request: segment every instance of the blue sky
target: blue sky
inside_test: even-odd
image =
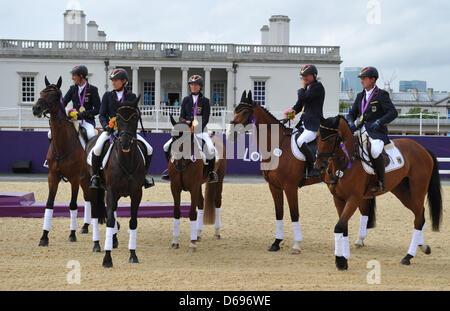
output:
[[[260,43],[260,29],[273,14],[287,15],[291,18],[290,41],[291,45],[341,45],[342,67],[373,65],[379,68],[383,77],[379,83],[382,87],[384,80],[389,80],[395,71],[397,77],[393,82],[394,89],[398,89],[398,80],[428,80],[428,86],[440,90],[450,91],[450,85],[448,75],[450,71],[450,20],[448,16],[450,9],[450,1],[386,0],[344,0],[338,1],[268,0],[200,0],[142,1],[132,0],[122,1],[112,0],[106,1],[78,0],[79,4],[87,16],[87,21],[95,20],[102,30],[106,32],[108,40],[127,41],[200,42],[244,43]],[[12,1],[0,0],[0,38],[63,40],[63,14],[70,1],[64,0],[18,0]],[[379,2],[379,24],[369,24],[367,20],[368,14],[375,12],[373,8],[368,8],[368,4]]]

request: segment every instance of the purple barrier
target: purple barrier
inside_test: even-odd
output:
[[[2,152],[0,158],[0,173],[11,173],[14,160],[32,160],[32,171],[44,173],[49,171],[41,166],[44,160],[49,146],[46,132],[6,131],[0,131],[0,146],[2,146]],[[227,142],[228,146],[227,151],[227,174],[240,175],[260,175],[260,164],[256,148],[256,144],[252,136],[246,135],[240,137],[236,143]],[[163,146],[170,137],[170,133],[148,133],[146,138],[153,147],[154,153],[150,170],[150,174],[160,174],[167,168],[167,164],[163,150]],[[400,138],[408,138],[414,140],[433,151],[437,157],[450,157],[450,137],[440,136],[392,136],[391,139]],[[450,163],[440,163],[440,169],[450,169]],[[241,145],[245,147],[237,150],[237,145]],[[223,135],[223,141],[226,141]]]

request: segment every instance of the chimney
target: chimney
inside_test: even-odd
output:
[[[264,45],[268,45],[269,43],[269,27],[268,25],[264,25],[261,29],[261,44]]]
[[[107,36],[105,32],[103,31],[98,31],[98,41],[106,42],[104,41],[106,41],[106,36]]]
[[[434,89],[432,88],[428,88],[427,91],[429,97],[431,102],[434,101]]]
[[[83,11],[79,10],[71,9],[73,10],[66,10],[64,14],[64,41],[85,41],[86,35],[86,16]]]
[[[289,17],[284,15],[272,15],[269,20],[270,24],[269,29],[269,45],[289,45],[289,38],[290,24],[289,26],[290,21]]]
[[[89,22],[87,25],[87,41],[99,41],[98,34],[98,26],[95,21],[89,21]]]

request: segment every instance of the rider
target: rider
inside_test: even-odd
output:
[[[316,178],[320,177],[320,172],[314,168],[314,156],[309,148],[307,144],[315,140],[317,132],[320,126],[320,121],[323,116],[323,107],[325,95],[325,90],[321,82],[317,82],[318,69],[313,65],[304,65],[301,69],[300,73],[302,77],[302,83],[301,87],[298,91],[298,98],[297,102],[292,109],[297,113],[301,111],[303,112],[300,120],[296,127],[302,127],[303,130],[297,141],[300,151],[305,155],[307,168],[306,178]]]
[[[109,119],[116,116],[117,109],[117,105],[116,101],[122,102],[136,100],[136,95],[126,90],[126,85],[128,81],[128,75],[125,69],[121,68],[117,68],[109,75],[114,89],[112,92],[106,91],[103,97],[99,116],[100,122],[104,130],[97,140],[92,152],[92,163],[93,175],[90,182],[89,187],[94,189],[100,187],[100,177],[99,173],[101,164],[101,155],[104,143],[109,139],[111,134],[115,131],[109,127]],[[147,150],[145,162],[146,164],[146,173],[148,170],[152,157],[153,149],[145,139],[139,135],[137,135],[137,139],[145,145]],[[146,174],[144,187],[147,188],[154,186],[153,178]]]
[[[210,103],[208,98],[204,97],[201,91],[204,85],[203,78],[199,75],[194,75],[189,78],[188,84],[190,88],[191,94],[183,99],[180,112],[180,121],[185,122],[189,125],[193,125],[196,136],[204,141],[207,147],[206,149],[209,154],[207,158],[207,165],[208,169],[209,183],[213,183],[218,181],[217,173],[214,171],[215,161],[215,147],[208,133],[205,129],[210,117]],[[170,155],[170,150],[172,139],[171,139],[163,146],[167,161],[169,161]],[[168,174],[166,174],[161,177],[167,181],[169,178]],[[201,132],[200,130],[199,126],[201,126]]]
[[[72,100],[73,107],[76,111],[76,118],[80,121],[79,125],[85,129],[88,140],[95,136],[95,116],[99,114],[100,105],[101,105],[97,87],[90,85],[87,78],[88,76],[88,68],[82,64],[71,69],[72,79],[74,83],[63,98],[64,107]],[[51,142],[52,137],[50,129],[47,136]],[[43,167],[48,167],[47,163],[45,162]]]
[[[394,120],[398,114],[391,100],[388,92],[377,87],[376,82],[379,76],[377,69],[374,67],[366,67],[360,72],[358,76],[361,80],[362,87],[364,88],[363,92],[358,94],[352,108],[347,117],[352,133],[358,129],[355,124],[355,120],[359,117],[359,128],[361,128],[361,133],[367,132],[371,146],[370,152],[373,160],[375,169],[378,179],[378,185],[372,188],[372,192],[385,191],[384,177],[385,171],[385,164],[382,154],[385,144],[389,144],[388,131],[386,125]]]

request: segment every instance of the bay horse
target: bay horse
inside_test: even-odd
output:
[[[61,92],[62,78],[60,77],[56,85],[50,83],[45,76],[45,82],[46,86],[40,93],[40,97],[36,103],[32,108],[33,116],[40,117],[50,115],[50,126],[52,135],[52,139],[47,154],[46,158],[49,168],[48,181],[49,191],[44,218],[43,233],[38,246],[49,246],[49,240],[48,234],[51,229],[54,202],[60,180],[64,178],[70,182],[71,186],[70,217],[70,229],[69,242],[76,242],[77,216],[78,207],[77,204],[77,198],[80,185],[82,187],[85,204],[85,212],[88,216],[84,219],[90,219],[91,215],[91,198],[88,186],[88,178],[87,169],[85,161],[85,152],[79,140],[77,132],[73,124],[66,115]],[[81,233],[88,233],[88,229],[89,223],[85,223],[82,229]]]
[[[372,193],[370,189],[376,182],[376,176],[367,174],[363,168],[359,151],[359,146],[349,127],[346,119],[340,115],[334,118],[322,119],[319,132],[318,153],[315,165],[322,172],[326,171],[325,180],[333,197],[339,218],[334,230],[335,240],[335,259],[336,267],[340,270],[348,270],[348,260],[350,253],[348,234],[348,222],[359,204],[365,199],[375,200],[375,197],[384,193]],[[431,247],[424,244],[424,234],[423,230],[425,225],[424,206],[425,196],[427,196],[430,208],[430,216],[433,231],[439,230],[442,213],[442,200],[440,179],[437,159],[432,152],[414,141],[409,139],[395,139],[393,141],[404,157],[404,166],[396,170],[387,173],[385,178],[386,190],[391,192],[415,215],[413,237],[407,254],[400,263],[409,266],[418,246],[425,254],[431,254]]]
[[[280,244],[284,238],[283,218],[284,212],[284,201],[283,192],[285,193],[288,201],[291,219],[294,231],[294,244],[289,253],[298,255],[301,251],[300,244],[303,239],[299,221],[298,194],[298,189],[302,187],[319,183],[323,181],[322,177],[309,179],[305,179],[305,161],[298,160],[292,153],[291,144],[292,129],[288,128],[266,109],[257,103],[253,101],[251,91],[248,92],[244,91],[239,104],[234,111],[234,117],[227,132],[227,140],[234,141],[237,135],[243,134],[247,131],[252,131],[257,138],[257,144],[260,149],[263,144],[268,150],[260,150],[262,154],[266,153],[267,157],[263,155],[262,163],[269,163],[273,157],[271,151],[280,150],[278,164],[274,167],[261,168],[264,178],[268,184],[272,195],[275,207],[276,225],[276,233],[275,240],[268,250],[272,252],[280,251]],[[373,211],[374,207],[373,202],[366,200],[361,202],[360,209],[361,214],[368,217],[367,228],[372,228],[374,225]],[[260,129],[264,130],[264,126],[272,128],[268,131],[264,141],[260,141]]]
[[[129,223],[129,242],[128,247],[130,252],[129,263],[140,263],[136,254],[137,220],[138,209],[142,198],[142,188],[144,185],[146,172],[143,154],[139,149],[144,150],[137,139],[137,128],[140,115],[138,108],[138,104],[141,96],[131,102],[127,100],[123,103],[116,101],[118,107],[116,115],[117,129],[118,129],[117,136],[112,143],[113,145],[106,166],[103,170],[104,176],[104,188],[106,191],[106,210],[100,211],[96,208],[105,209],[100,205],[96,205],[92,214],[99,218],[99,223],[102,223],[102,216],[106,215],[106,221],[105,254],[103,260],[102,266],[106,268],[114,267],[111,255],[111,251],[114,246],[113,236],[117,232],[115,214],[118,204],[118,200],[122,197],[126,197],[130,196],[131,200],[130,210],[131,216]],[[101,191],[97,195],[102,196]]]
[[[171,155],[169,159],[168,168],[171,190],[174,202],[173,240],[171,246],[172,249],[179,249],[180,223],[181,214],[180,207],[181,191],[190,191],[191,201],[189,214],[190,224],[190,240],[189,251],[194,253],[197,249],[197,243],[200,239],[201,232],[204,224],[215,224],[215,239],[221,239],[220,232],[221,224],[220,215],[222,200],[223,181],[226,170],[225,147],[221,139],[214,136],[211,137],[215,147],[217,149],[216,156],[215,170],[218,176],[218,181],[214,183],[207,183],[205,190],[205,200],[202,193],[202,185],[208,181],[207,167],[204,162],[198,150],[202,150],[201,143],[191,131],[189,125],[185,122],[181,121],[177,123],[171,114],[170,118],[174,129],[172,132],[172,144],[170,148]]]

